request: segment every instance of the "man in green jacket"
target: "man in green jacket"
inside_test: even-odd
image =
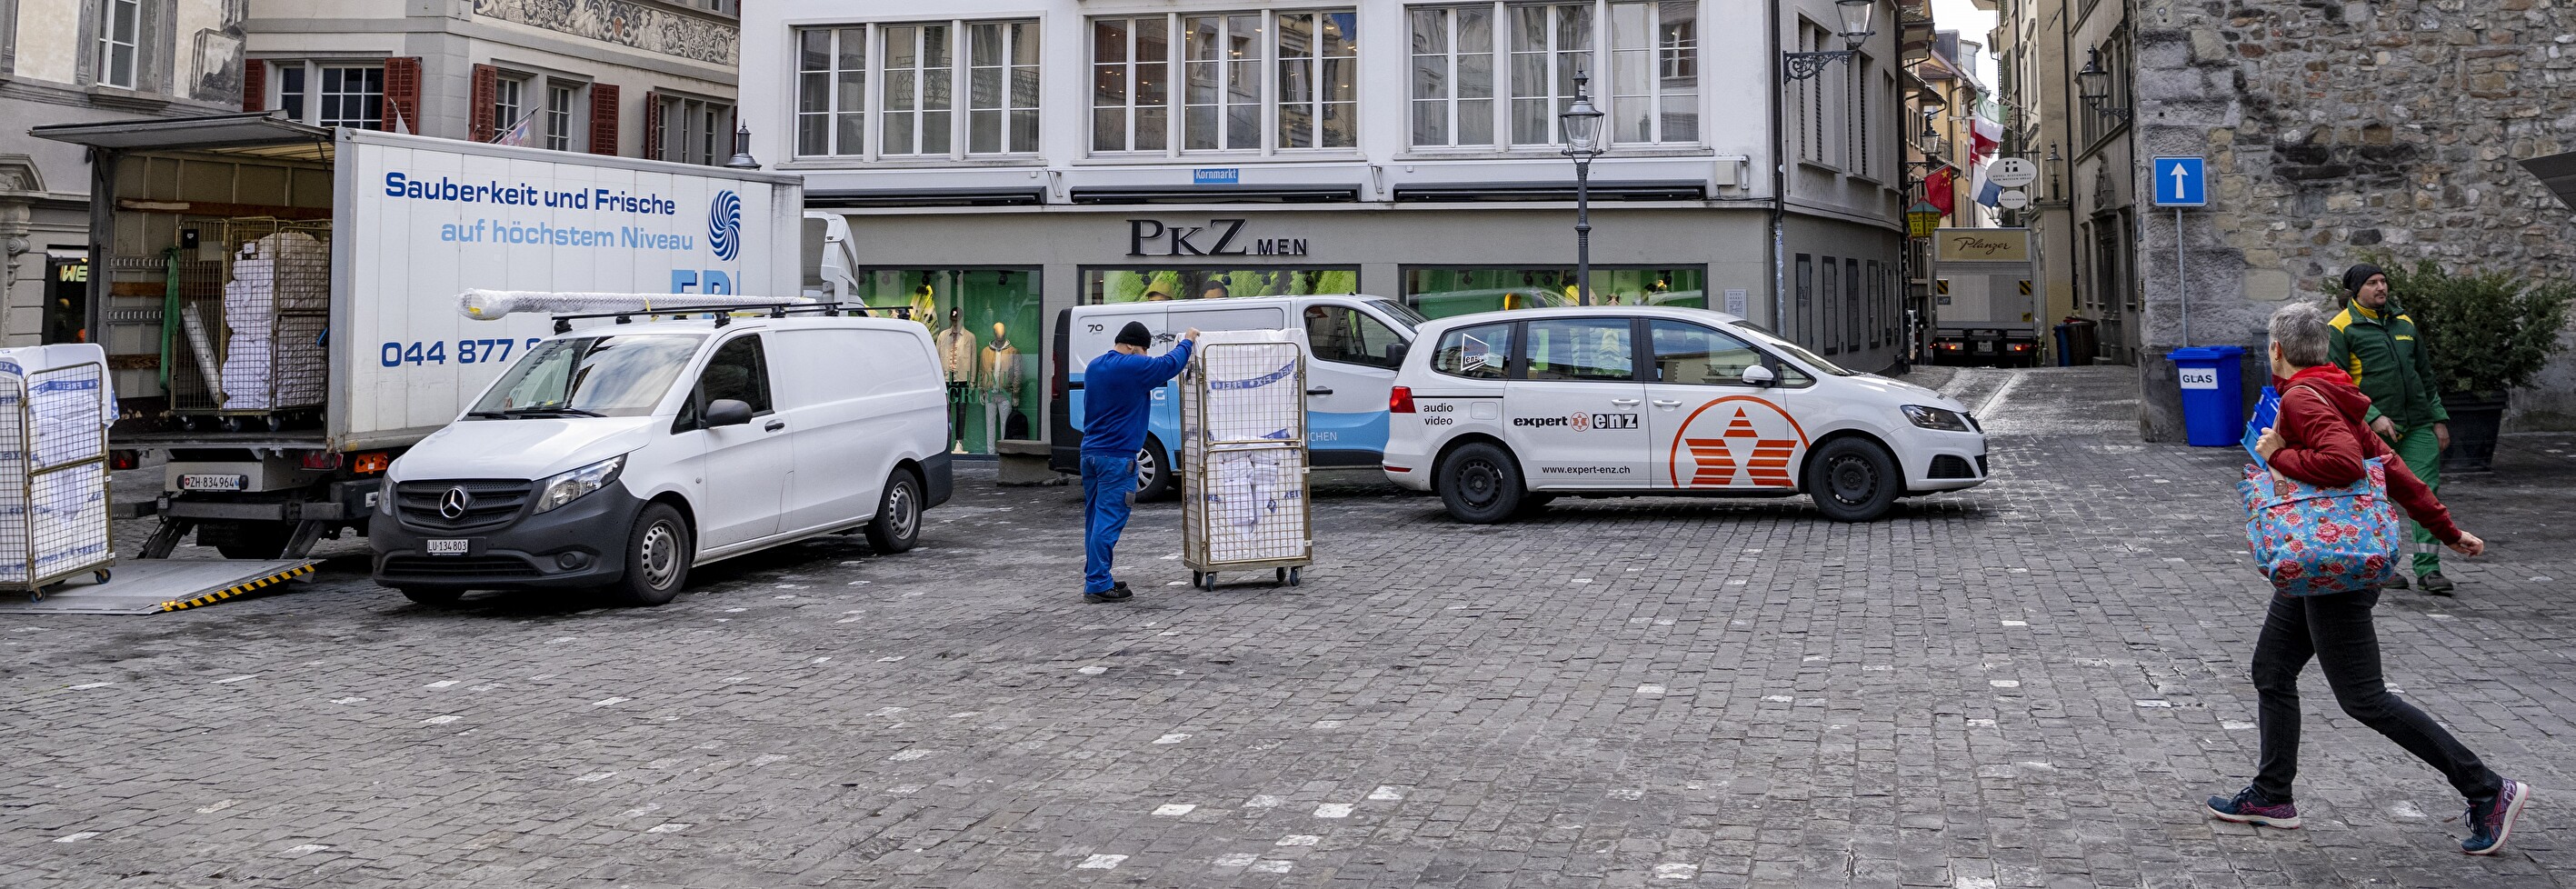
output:
[[[2331,319],[2330,360],[2348,373],[2373,403],[2364,418],[2373,431],[2388,441],[2410,471],[2438,492],[2441,454],[2449,445],[2448,415],[2441,400],[2436,373],[2413,320],[2391,298],[2384,270],[2364,262],[2350,267],[2343,276],[2345,309]],[[2450,596],[2456,585],[2442,575],[2439,557],[2426,550],[2412,557],[2418,585],[2427,593]],[[2429,531],[2411,522],[2415,542],[2434,542]],[[2387,586],[2402,589],[2409,585],[2401,572]]]

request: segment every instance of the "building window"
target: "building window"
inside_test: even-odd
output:
[[[1260,36],[1262,15],[1256,13],[1227,16],[1195,16],[1185,19],[1187,57],[1186,74],[1184,147],[1195,150],[1224,149],[1258,149],[1261,145],[1260,127],[1261,63]]]
[[[278,87],[277,105],[292,119],[317,126],[380,129],[383,121],[384,68],[380,65],[342,65],[319,62],[284,61],[264,63],[274,65]]]
[[[1575,305],[1576,268],[1558,266],[1522,267],[1460,267],[1404,267],[1402,297],[1406,305],[1429,319],[1478,312]],[[1590,269],[1596,305],[1649,305],[1706,308],[1706,266],[1594,266]]]
[[[1038,27],[1036,22],[978,23],[969,26],[970,102],[967,151],[972,154],[1033,153],[1037,151],[1039,83]]]
[[[686,97],[664,96],[661,100],[660,123],[661,131],[651,136],[661,144],[660,159],[702,165],[716,165],[730,158],[719,154],[720,150],[730,151],[722,140],[730,132],[727,123],[732,110],[730,105]]]
[[[527,121],[526,95],[528,77],[504,77],[496,81],[493,121],[499,132],[494,141],[500,144],[514,145],[525,144],[528,133],[521,125]]]
[[[1167,148],[1169,124],[1169,26],[1166,16],[1099,19],[1092,20],[1094,95],[1092,121],[1092,148],[1093,152],[1162,151]]]
[[[1864,286],[1861,261],[1855,258],[1846,258],[1844,268],[1844,293],[1843,324],[1840,332],[1843,348],[1855,352],[1861,349],[1865,305],[1863,301]]]
[[[1175,143],[1184,151],[1244,151],[1354,148],[1356,144],[1356,14],[1348,9],[1092,19],[1094,92],[1093,151],[1163,151]],[[1164,83],[1182,83],[1180,120],[1167,120],[1171,97]],[[1180,33],[1183,51],[1171,59],[1166,34]]]
[[[1795,258],[1795,303],[1792,318],[1797,323],[1793,325],[1786,324],[1782,325],[1783,334],[1794,341],[1810,338],[1813,327],[1813,306],[1812,299],[1814,280],[1813,258],[1807,254],[1798,254]]]
[[[856,156],[865,154],[865,128],[868,28],[861,27],[808,29],[799,32],[798,154],[806,156]]]
[[[886,155],[945,155],[950,153],[953,70],[949,26],[939,24],[882,26],[884,65],[882,78],[880,153]]]
[[[804,156],[956,156],[1036,152],[1038,144],[1039,48],[1038,28],[1034,21],[980,22],[955,21],[804,29],[798,33],[799,58],[797,155]],[[960,78],[968,78],[970,105],[961,116],[955,103]],[[878,118],[872,147],[866,122],[871,112]],[[872,76],[880,86],[873,96],[867,86]],[[878,50],[872,65],[870,46]]]
[[[1510,2],[1412,10],[1414,145],[1419,147],[1492,146],[1500,132],[1515,146],[1554,145],[1561,141],[1558,113],[1572,99],[1576,74],[1591,76],[1590,94],[1612,122],[1607,137],[1616,144],[1698,143],[1699,127],[1697,3],[1692,0],[1593,0],[1549,3]],[[1507,64],[1495,67],[1492,25],[1499,20],[1505,31]],[[1596,54],[1607,52],[1611,64],[1606,72],[1594,63]],[[1499,94],[1511,97],[1507,108],[1495,108],[1490,99]]]
[[[1285,12],[1277,14],[1278,115],[1276,145],[1281,148],[1350,148],[1356,144],[1356,44],[1353,33],[1355,22],[1350,14]]]
[[[1494,144],[1496,107],[1494,101],[1493,8],[1486,6],[1446,8],[1416,8],[1410,11],[1413,52],[1412,144],[1418,147],[1487,146]]]
[[[137,89],[137,73],[140,63],[141,0],[106,0],[101,9],[102,18],[99,35],[97,82],[101,85],[127,89]]]
[[[549,82],[547,89],[547,99],[544,134],[544,147],[552,150],[565,151],[572,150],[574,127],[573,107],[578,88],[576,84]]]

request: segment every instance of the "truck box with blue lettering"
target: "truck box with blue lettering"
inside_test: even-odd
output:
[[[528,344],[553,332],[543,314],[471,321],[458,308],[466,289],[601,292],[796,296],[801,282],[798,261],[801,178],[751,171],[299,124],[276,114],[251,114],[34,127],[33,135],[88,147],[93,161],[91,267],[82,337],[105,345],[122,416],[110,434],[120,468],[157,455],[167,460],[160,526],[141,555],[162,558],[189,535],[233,559],[301,558],[319,539],[366,528],[388,462],[449,421]]]

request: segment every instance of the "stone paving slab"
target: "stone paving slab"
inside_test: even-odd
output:
[[[1080,604],[1077,488],[996,489],[974,468],[913,553],[882,558],[844,537],[712,567],[670,607],[613,611],[558,597],[482,595],[442,612],[372,587],[346,555],[303,591],[152,618],[0,617],[0,715],[13,756],[0,778],[0,886],[480,886],[1552,886],[1983,887],[2564,886],[2576,864],[2563,842],[2576,789],[2571,635],[2576,437],[2515,436],[2492,476],[2456,478],[2445,493],[2495,555],[2454,565],[2460,598],[2391,593],[2379,616],[2390,679],[2501,769],[2543,789],[2505,857],[2472,860],[2455,852],[2458,804],[2436,774],[2340,714],[2312,673],[2301,832],[2213,824],[2195,801],[2240,786],[2253,767],[2253,695],[2244,675],[2265,592],[2246,564],[2229,482],[2240,454],[2135,443],[2128,368],[1962,371],[1950,383],[1994,406],[1996,482],[1907,504],[1886,522],[1839,526],[1798,501],[1572,500],[1511,526],[1458,526],[1429,499],[1342,475],[1318,487],[1318,560],[1303,587],[1182,587],[1175,505],[1142,506],[1125,550],[1133,604]]]

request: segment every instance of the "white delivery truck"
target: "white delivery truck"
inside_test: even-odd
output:
[[[1932,255],[1933,357],[1938,364],[1994,364],[2000,366],[2037,366],[2042,356],[2044,277],[2027,228],[1947,228],[1934,230]]]
[[[268,113],[34,127],[33,135],[89,147],[95,171],[87,332],[106,348],[123,417],[110,434],[121,467],[156,452],[168,460],[158,528],[140,555],[161,559],[189,534],[233,559],[301,558],[318,539],[366,529],[391,460],[449,422],[523,350],[555,331],[543,314],[475,322],[458,310],[465,289],[780,296],[797,295],[801,179],[757,172],[304,125]]]

